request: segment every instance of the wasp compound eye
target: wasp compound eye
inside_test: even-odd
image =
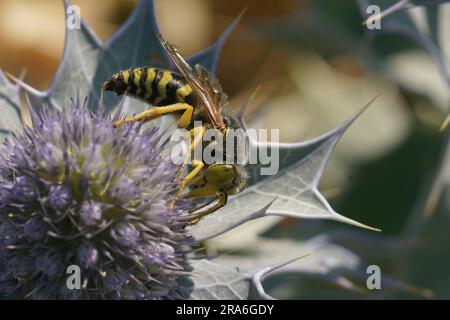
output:
[[[205,177],[208,182],[218,186],[224,186],[230,184],[236,176],[236,172],[233,166],[232,165],[222,164],[216,164],[208,167],[206,171],[206,175]]]

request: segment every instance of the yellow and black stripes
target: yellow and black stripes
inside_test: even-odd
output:
[[[111,79],[105,82],[102,90],[115,92],[119,95],[126,94],[143,100],[154,106],[173,104],[176,103],[187,103],[193,106],[196,104],[196,97],[190,86],[186,82],[183,77],[176,73],[163,69],[155,68],[141,67],[122,71],[113,75]]]

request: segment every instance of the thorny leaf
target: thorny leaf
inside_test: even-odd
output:
[[[345,217],[335,212],[317,189],[322,174],[335,146],[345,131],[358,116],[357,115],[337,128],[319,137],[305,142],[293,143],[270,144],[279,149],[280,170],[276,176],[264,176],[260,174],[261,165],[253,165],[248,167],[250,174],[249,187],[240,194],[229,200],[226,206],[218,210],[212,215],[205,217],[202,222],[190,228],[191,233],[200,241],[214,237],[250,220],[270,215],[299,218],[310,218],[334,220],[373,230],[377,230]],[[258,142],[250,137],[250,148],[259,148],[271,142]]]
[[[193,263],[193,275],[190,280],[195,284],[191,298],[199,299],[261,299],[274,299],[264,290],[263,281],[276,276],[281,283],[295,275],[300,288],[296,288],[304,296],[308,298],[326,297],[331,298],[336,291],[325,289],[330,285],[354,297],[385,298],[400,293],[405,293],[415,296],[428,296],[430,291],[417,288],[382,273],[381,290],[370,291],[366,288],[367,272],[367,264],[360,258],[350,251],[338,245],[331,243],[326,236],[317,236],[305,242],[259,238],[258,245],[245,249],[239,254],[224,254],[219,256],[211,261],[203,260]],[[302,287],[301,283],[306,285],[309,281],[313,281],[316,289]],[[300,257],[293,261],[291,257]],[[231,266],[240,265],[239,269]],[[269,267],[259,267],[265,265]]]
[[[415,42],[427,52],[436,64],[447,89],[446,96],[446,104],[445,109],[449,112],[448,97],[448,91],[450,88],[450,48],[448,45],[449,31],[450,5],[442,4],[450,1],[389,1],[370,3],[366,0],[358,0],[361,13],[364,18],[368,18],[367,6],[375,4],[386,10],[380,15],[385,17],[380,22],[380,29],[368,29],[367,33],[372,38],[385,34],[397,34],[405,37]],[[414,83],[415,79],[408,79],[405,85],[410,86]],[[379,16],[375,16],[365,21],[368,23]],[[407,10],[407,9],[416,8],[413,10]]]
[[[190,279],[185,279],[186,294],[189,294],[189,299],[198,300],[203,300],[207,299],[218,300],[275,299],[265,293],[262,283],[264,278],[273,272],[277,272],[281,268],[293,262],[292,260],[277,265],[273,265],[266,267],[259,267],[248,269],[227,266],[210,261],[205,258],[200,260],[190,260],[190,266],[192,267]]]
[[[20,104],[19,87],[12,84],[6,79],[4,74],[0,69],[0,107],[2,116],[0,118],[0,141],[2,141],[6,135],[13,132],[22,125],[22,117],[20,109]]]

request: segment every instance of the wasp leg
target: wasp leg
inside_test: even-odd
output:
[[[198,175],[194,178],[189,181],[189,185],[193,185],[195,188],[195,185],[206,183],[204,179],[204,173],[202,173]]]
[[[186,165],[186,161],[189,156],[191,156],[192,153],[197,145],[202,141],[206,128],[202,126],[203,127],[196,127],[192,129],[188,132],[189,137],[193,137],[193,139],[189,147],[189,150],[186,154],[185,158],[178,172],[176,177],[176,181],[178,182],[183,171]]]
[[[125,123],[140,121],[146,122],[152,120],[169,113],[180,111],[184,111],[178,122],[178,127],[183,128],[187,127],[190,123],[192,118],[193,111],[193,107],[191,105],[184,103],[176,103],[171,105],[158,107],[153,107],[137,115],[128,117],[117,121],[113,122],[113,126],[117,127]]]
[[[174,205],[179,196],[183,191],[187,184],[199,174],[205,165],[202,161],[193,160],[191,164],[194,168],[186,177],[184,177],[183,181],[180,187],[171,203],[170,202],[169,208],[173,208]],[[188,155],[190,155],[197,145],[202,141],[204,133],[206,130],[206,128],[202,126],[203,127],[198,127],[191,129],[189,133],[194,136],[194,140],[192,142],[190,146]],[[185,166],[186,161],[183,161],[182,166],[179,171],[177,175],[177,181]]]
[[[205,165],[202,161],[194,160],[192,161],[192,165],[194,168],[183,180],[179,189],[171,203],[170,202],[169,208],[173,208],[178,198],[183,191],[187,184],[198,175]],[[197,127],[189,130],[189,134],[194,136],[194,139],[189,147],[189,152],[186,156],[190,155],[197,145],[202,142],[206,129],[205,127]],[[177,175],[176,180],[177,182],[180,176],[183,171],[183,169],[186,165],[186,161],[183,161],[180,169]]]
[[[202,209],[209,206],[214,202],[217,201],[217,197],[214,197],[213,199],[201,205],[194,209],[189,210],[189,213],[193,213]],[[192,217],[188,217],[189,219]]]
[[[183,181],[180,187],[171,203],[170,202],[169,208],[173,208],[174,205],[180,194],[181,194],[185,187],[189,182],[191,180],[202,170],[204,166],[204,162],[194,160],[193,162],[192,160],[192,166],[195,168],[185,177],[184,177]]]
[[[216,204],[205,210],[194,214],[187,217],[187,220],[189,225],[193,225],[197,223],[204,217],[214,212],[220,208],[226,205],[228,198],[227,192],[221,191],[216,194],[216,199],[218,200]],[[206,206],[210,204],[211,202],[199,207],[197,210],[201,209]]]

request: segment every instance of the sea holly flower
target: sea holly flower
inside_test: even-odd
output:
[[[151,0],[142,0],[125,24],[106,43],[102,44],[82,20],[80,29],[66,29],[66,45],[59,69],[49,89],[42,93],[19,80],[16,87],[0,73],[0,101],[4,116],[0,120],[0,133],[4,141],[0,161],[0,290],[5,297],[77,299],[89,298],[139,299],[189,298],[196,299],[270,298],[262,286],[263,278],[285,272],[312,275],[341,287],[353,288],[345,275],[331,276],[344,271],[352,278],[366,279],[364,262],[344,248],[321,241],[290,243],[279,242],[266,258],[271,258],[274,252],[284,252],[289,256],[260,265],[228,266],[220,260],[198,258],[190,249],[200,241],[209,239],[257,218],[272,216],[331,219],[370,229],[374,229],[340,215],[333,210],[318,190],[318,183],[335,145],[356,116],[330,132],[306,142],[279,144],[280,169],[276,176],[260,176],[261,165],[248,166],[249,175],[248,188],[242,193],[229,199],[228,204],[193,226],[186,226],[183,218],[194,208],[191,202],[181,199],[172,210],[167,207],[179,185],[175,178],[178,166],[171,162],[166,137],[173,125],[166,116],[151,122],[149,128],[134,124],[114,129],[111,124],[114,109],[121,103],[123,113],[137,113],[150,106],[128,97],[122,103],[114,95],[105,94],[103,102],[99,102],[101,84],[117,71],[139,66],[171,67],[157,39],[157,28]],[[188,59],[192,64],[199,63],[209,70],[215,72],[221,47],[236,24],[236,19],[213,46]],[[18,96],[19,87],[27,92],[33,116],[33,126],[23,128]],[[71,290],[67,285],[66,268],[73,265],[81,268],[82,290]],[[316,254],[312,264],[305,265],[295,259],[308,253]],[[84,104],[77,100],[71,106],[70,97],[88,97],[89,104]],[[250,148],[262,148],[268,145],[250,139]],[[237,116],[244,127],[244,108]],[[96,107],[103,104],[108,111],[100,110]]]
[[[80,266],[84,272],[83,280],[84,286],[77,298],[119,298],[136,297],[148,299],[172,298],[177,292],[176,279],[184,273],[182,265],[184,258],[181,247],[190,243],[190,237],[184,229],[184,224],[179,218],[191,209],[187,201],[178,201],[173,209],[168,209],[168,203],[176,191],[175,178],[178,166],[160,155],[164,144],[155,128],[144,130],[135,125],[114,129],[111,123],[111,117],[99,112],[94,114],[77,100],[73,106],[64,108],[63,112],[52,113],[43,108],[33,116],[33,126],[25,128],[16,135],[7,137],[4,142],[0,160],[2,179],[0,186],[1,194],[9,196],[3,200],[1,209],[0,254],[0,292],[9,297],[24,298],[61,298],[60,293],[66,286],[67,275],[65,271],[71,265]],[[157,175],[155,171],[165,171],[165,176]],[[43,156],[42,149],[53,151]]]

